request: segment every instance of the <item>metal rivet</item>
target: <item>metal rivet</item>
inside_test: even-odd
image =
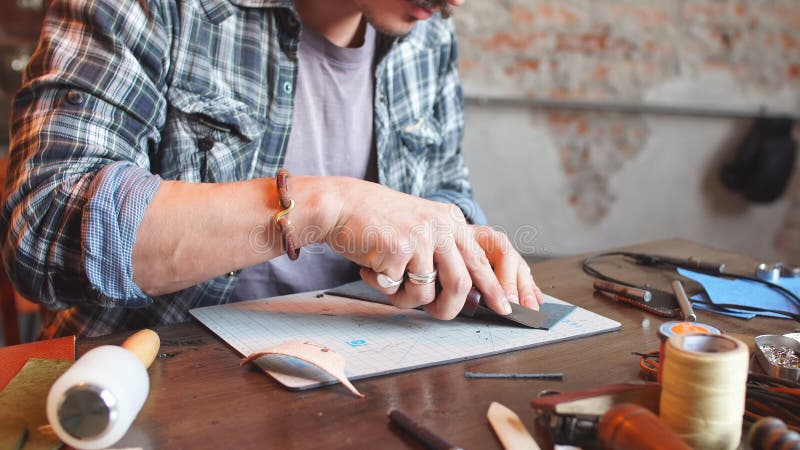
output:
[[[286,94],[291,94],[292,90],[292,84],[289,82],[285,82],[283,85],[284,92],[288,93]]]
[[[227,274],[228,279],[229,278],[234,278],[236,276],[236,272],[234,271],[232,271]]]
[[[198,148],[203,151],[210,151],[214,146],[215,142],[210,138],[208,137],[204,137],[198,140]]]
[[[71,104],[76,105],[80,105],[84,103],[85,99],[84,94],[79,91],[74,90],[70,90],[67,95],[67,101]]]

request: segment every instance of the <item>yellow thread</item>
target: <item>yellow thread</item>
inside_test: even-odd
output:
[[[284,216],[288,216],[289,213],[295,208],[295,204],[293,199],[292,199],[288,208],[284,209],[280,211],[275,215],[274,222],[277,228],[281,229],[281,225],[279,222]],[[291,222],[287,220],[287,226],[291,226]]]
[[[660,405],[660,416],[664,422],[680,435],[689,446],[696,449],[735,449],[739,446],[745,402],[746,384],[748,373],[749,353],[745,344],[729,336],[704,334],[684,334],[671,337],[665,345],[666,355],[663,362],[662,389]]]

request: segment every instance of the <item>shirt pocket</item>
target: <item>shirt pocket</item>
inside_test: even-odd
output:
[[[416,159],[426,159],[430,154],[430,152],[437,150],[442,144],[443,139],[441,133],[441,127],[437,120],[431,115],[426,115],[409,121],[396,127],[400,140],[406,150],[410,156]]]
[[[161,172],[167,178],[203,182],[230,182],[249,178],[252,171],[252,162],[260,145],[261,137],[266,129],[266,125],[258,119],[249,106],[231,98],[198,94],[172,88],[169,95],[170,107],[162,141]]]
[[[403,191],[413,195],[422,195],[430,163],[441,151],[441,146],[443,142],[439,124],[432,116],[426,115],[399,126],[395,127],[400,149],[399,159],[403,163],[396,166],[402,173]]]

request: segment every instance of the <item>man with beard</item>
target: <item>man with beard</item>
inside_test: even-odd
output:
[[[479,287],[491,309],[507,315],[510,301],[537,308],[542,298],[528,267],[503,234],[481,225],[486,221],[472,197],[460,148],[463,126],[462,95],[457,73],[456,46],[450,15],[464,0],[55,0],[47,13],[40,41],[13,106],[10,180],[2,217],[3,255],[7,270],[21,293],[51,309],[43,337],[70,334],[94,336],[121,330],[187,321],[194,307],[331,287],[360,277],[402,308],[421,306],[438,319],[451,319],[459,312],[472,285]],[[275,186],[281,167],[293,174],[286,191]]]

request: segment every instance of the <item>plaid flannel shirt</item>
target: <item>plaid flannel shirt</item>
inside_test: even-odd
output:
[[[163,179],[197,182],[227,182],[274,175],[282,165],[291,126],[300,24],[291,0],[55,0],[46,15],[40,42],[26,72],[23,87],[15,98],[11,118],[12,135],[10,168],[2,214],[3,258],[10,277],[21,294],[44,304],[51,312],[44,336],[74,333],[91,337],[121,330],[187,321],[190,308],[228,302],[237,274],[224,275],[173,294],[149,298],[133,281],[131,259],[136,233],[145,210]],[[437,17],[418,23],[410,34],[399,40],[380,35],[375,71],[374,131],[380,183],[402,192],[459,205],[472,222],[484,222],[483,214],[472,199],[460,148],[463,129],[463,101],[456,63],[456,46],[452,23]]]

